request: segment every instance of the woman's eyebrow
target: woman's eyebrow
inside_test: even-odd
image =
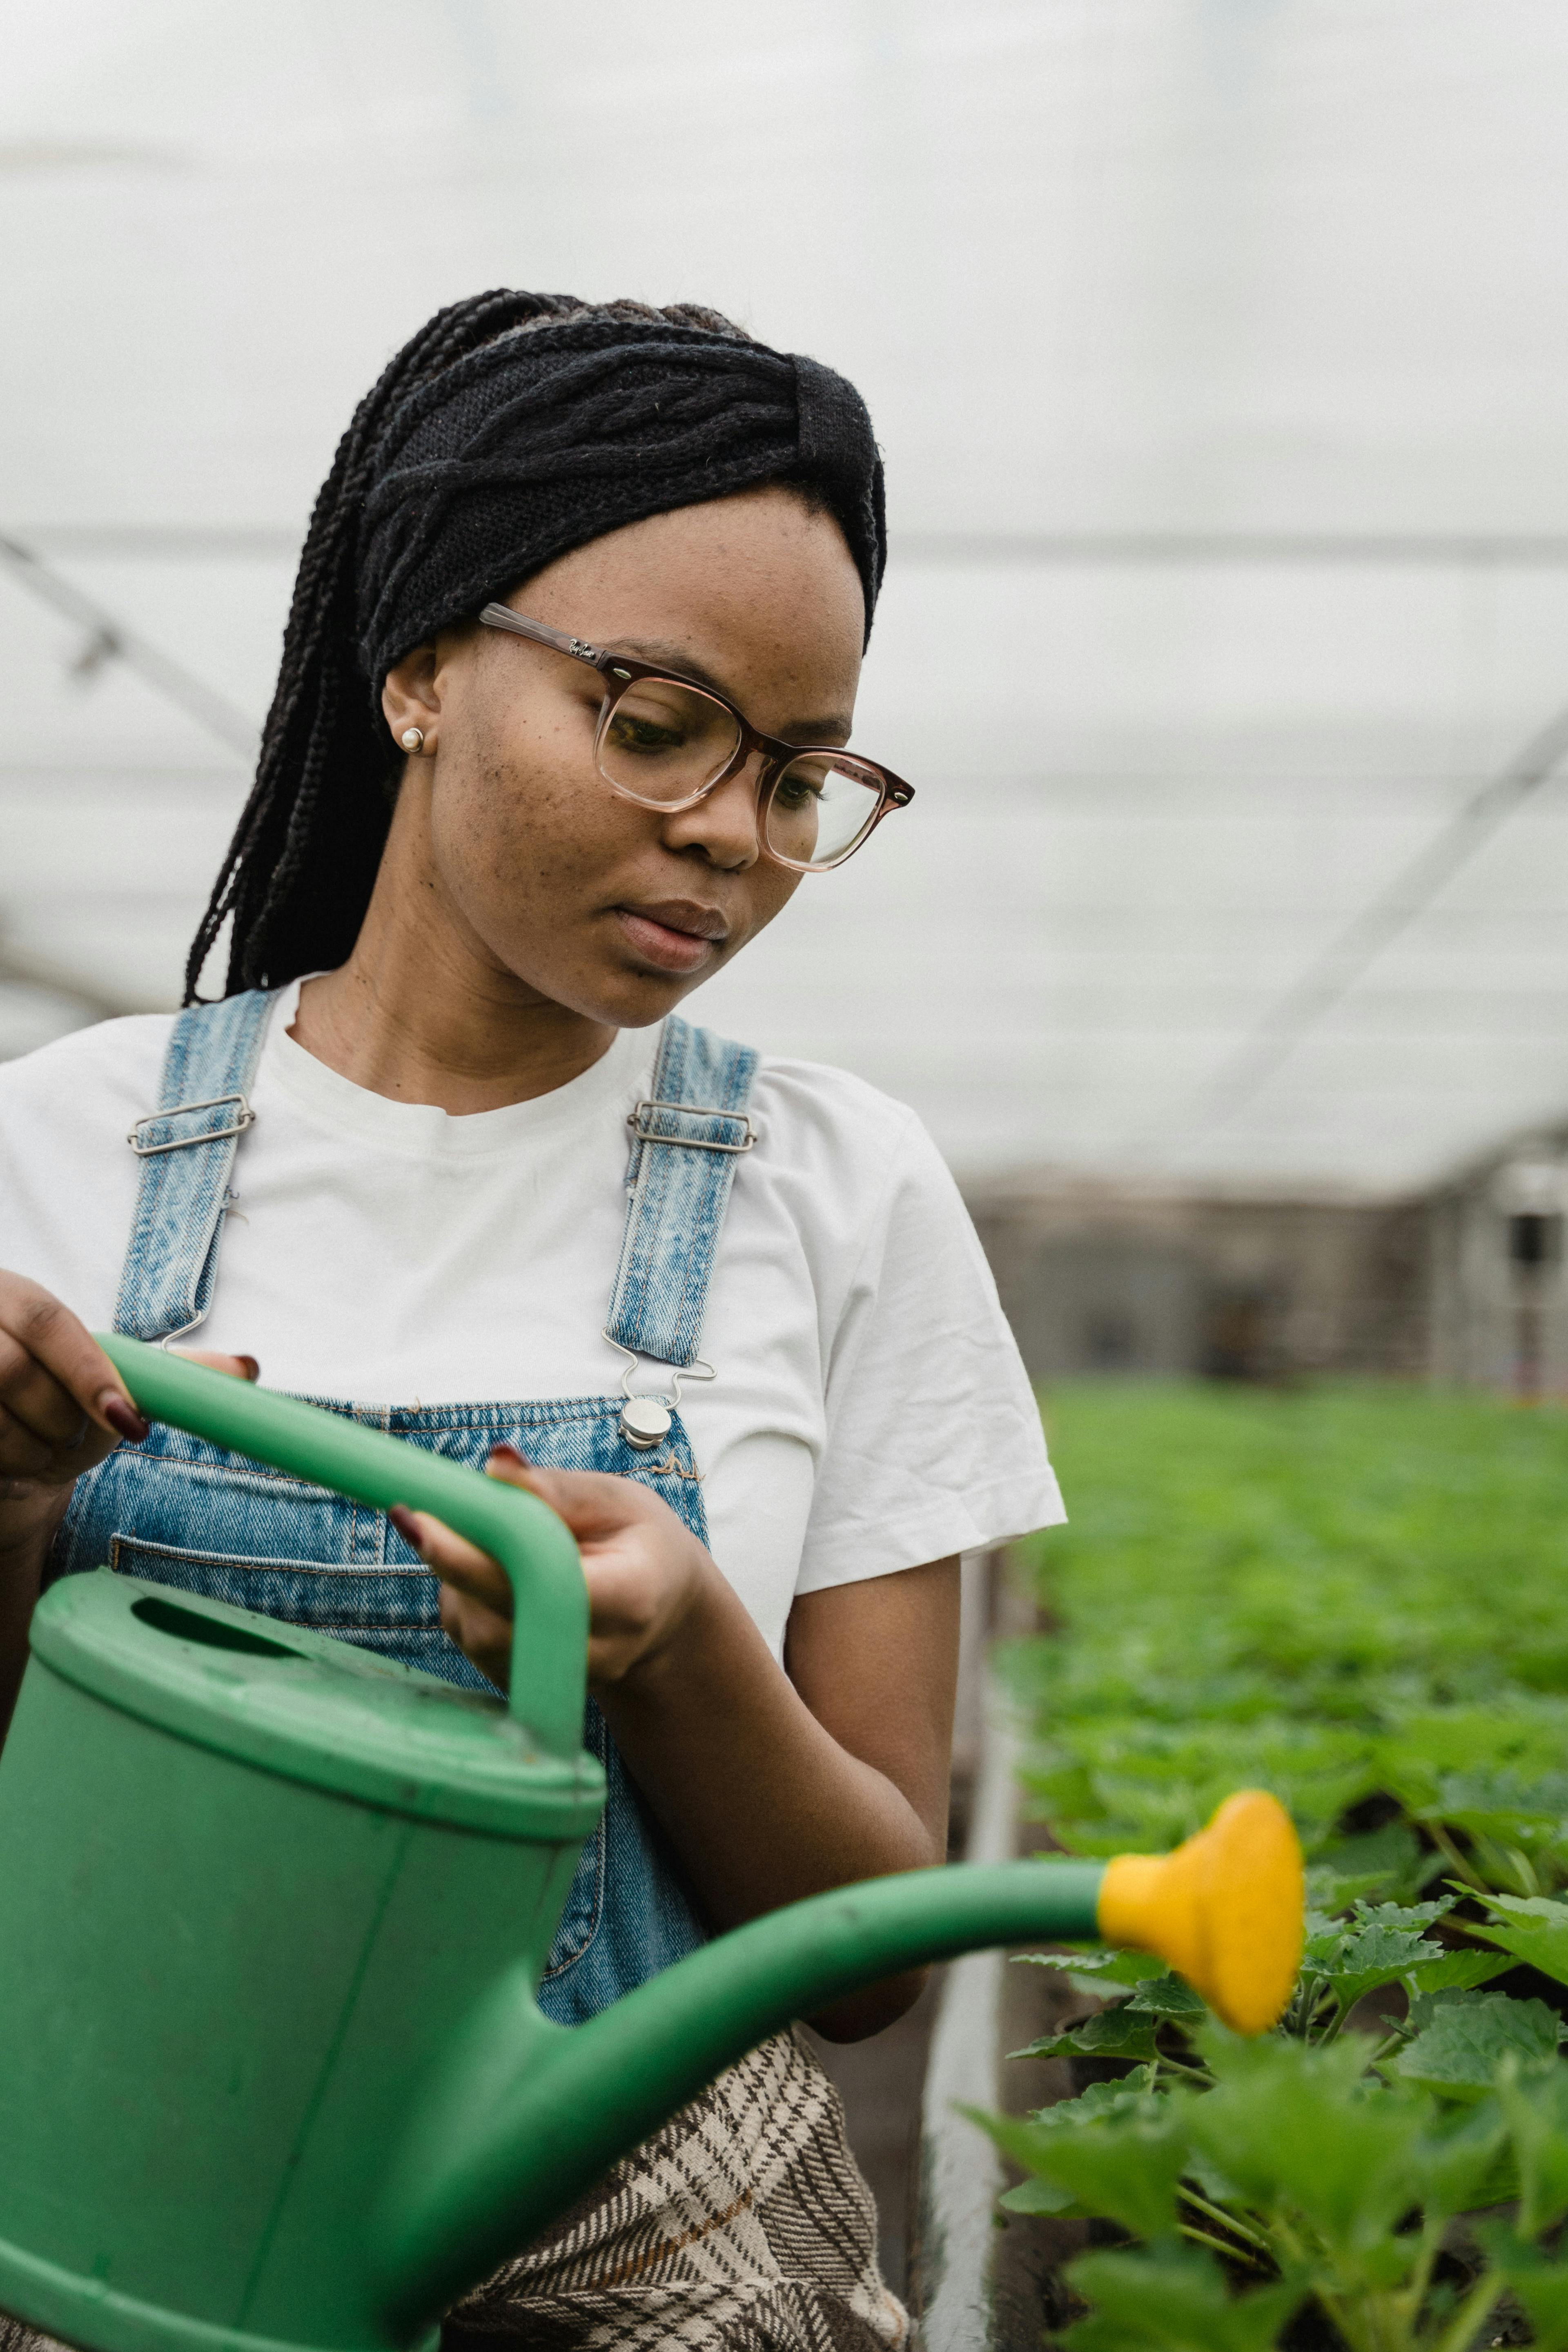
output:
[[[679,646],[661,640],[637,640],[625,637],[605,643],[605,651],[624,651],[637,659],[666,667],[731,702],[737,701],[730,688]],[[840,712],[793,722],[788,734],[808,743],[837,736],[847,740],[851,732],[852,720]]]

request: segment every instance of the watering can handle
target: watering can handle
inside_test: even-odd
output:
[[[163,1349],[118,1334],[98,1334],[99,1343],[114,1362],[142,1413],[381,1510],[400,1505],[432,1514],[499,1560],[510,1580],[515,1600],[509,1711],[548,1751],[574,1759],[582,1748],[589,1604],[577,1547],[561,1518],[536,1496],[351,1420],[199,1366]]]

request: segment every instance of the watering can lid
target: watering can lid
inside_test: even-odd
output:
[[[544,1753],[500,1701],[314,1632],[108,1570],[62,1578],[42,1597],[32,1621],[31,1649],[54,1672],[108,1703],[185,1739],[274,1773],[411,1816],[530,1840],[580,1840],[595,1827],[605,1795],[603,1770],[588,1754],[566,1760]]]

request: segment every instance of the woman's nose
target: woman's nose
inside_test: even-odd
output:
[[[700,848],[713,866],[728,871],[742,871],[756,862],[762,854],[758,803],[761,755],[757,754],[742,769],[690,808],[671,814],[663,826],[667,844],[675,850]]]

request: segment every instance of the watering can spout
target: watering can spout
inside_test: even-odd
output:
[[[1166,1856],[1121,1855],[1108,1863],[1097,1906],[1099,1932],[1106,1942],[1155,1953],[1199,1991],[1223,2021],[1243,2035],[1261,2034],[1279,2020],[1294,1988],[1303,1944],[1304,1875],[1300,1847],[1289,1817],[1277,1800],[1262,1791],[1239,1791],[1226,1801],[1205,1830]]]
[[[401,2334],[437,2312],[522,2245],[719,2074],[771,2033],[854,1990],[909,1968],[993,1945],[1100,1937],[1149,1950],[1177,1967],[1236,2031],[1256,2034],[1278,2021],[1293,1986],[1302,1941],[1303,1881],[1300,1850],[1289,1818],[1272,1796],[1247,1791],[1229,1799],[1205,1830],[1170,1856],[1121,1856],[1108,1864],[1065,1860],[913,1871],[826,1894],[759,1918],[701,1948],[574,2030],[541,2021],[520,1978],[476,2021],[460,2063],[416,2117],[377,2223],[391,2326]]]

